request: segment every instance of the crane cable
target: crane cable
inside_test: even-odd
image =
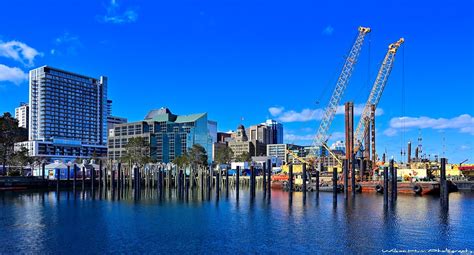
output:
[[[402,45],[402,94],[401,98],[402,102],[401,101],[402,121],[402,127],[401,146],[401,153],[402,154],[404,143],[405,145],[405,136],[406,128],[405,117],[406,112],[405,105],[406,100],[405,97],[405,45],[406,44]],[[400,162],[403,162],[403,156],[401,155],[401,157]]]

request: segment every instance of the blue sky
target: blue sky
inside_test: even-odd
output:
[[[420,129],[423,137],[423,149],[427,155],[444,154],[452,163],[467,159],[474,163],[474,93],[473,89],[474,51],[474,5],[472,1],[324,1],[225,1],[141,1],[137,0],[121,1],[50,1],[39,4],[35,1],[2,1],[0,12],[0,112],[13,111],[20,101],[28,101],[27,70],[45,64],[91,76],[109,76],[109,98],[114,101],[113,110],[115,115],[126,117],[130,120],[141,120],[150,109],[167,106],[176,114],[208,112],[209,118],[218,121],[218,129],[224,131],[234,128],[243,120],[244,125],[256,124],[270,117],[284,121],[287,142],[309,144],[319,125],[318,114],[310,114],[326,106],[347,53],[356,35],[359,24],[373,29],[367,37],[357,66],[341,103],[350,100],[358,104],[364,104],[388,45],[403,36],[407,41],[398,53],[394,68],[379,105],[381,115],[377,119],[377,151],[399,159],[401,146],[410,141],[416,144]],[[343,127],[343,115],[337,115],[331,128],[332,140],[341,138]],[[410,117],[402,122],[399,117]]]

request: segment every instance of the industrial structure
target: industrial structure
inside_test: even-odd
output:
[[[359,120],[354,130],[354,102],[349,102],[345,103],[345,144],[343,144],[345,151],[339,151],[335,154],[326,144],[331,135],[329,130],[355,67],[363,45],[365,36],[372,31],[367,27],[359,27],[357,36],[348,54],[341,72],[331,97],[325,110],[319,127],[311,146],[308,155],[301,157],[290,150],[286,150],[287,154],[292,156],[293,160],[292,164],[301,164],[305,163],[323,172],[328,169],[331,172],[334,167],[343,172],[342,160],[346,158],[348,171],[359,171],[359,178],[361,179],[368,175],[373,175],[373,171],[378,167],[376,163],[378,157],[376,152],[375,137],[375,112],[393,67],[397,51],[404,42],[403,37],[388,46],[388,50],[383,60]],[[408,151],[411,153],[411,146]],[[367,169],[371,171],[364,171]]]

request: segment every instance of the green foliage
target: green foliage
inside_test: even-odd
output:
[[[27,130],[23,128],[18,127],[18,121],[14,118],[13,118],[11,114],[7,112],[0,116],[0,160],[4,167],[9,164],[14,153],[14,144],[17,142],[26,141],[28,138]]]
[[[188,154],[189,160],[191,164],[198,166],[207,166],[208,164],[208,157],[205,148],[199,144],[194,144]]]
[[[242,154],[236,157],[236,161],[241,162],[249,162],[251,161],[251,157],[249,153],[247,152],[243,152]]]
[[[150,146],[148,142],[142,137],[135,137],[129,139],[127,144],[125,147],[125,151],[126,155],[121,159],[125,161],[126,162],[130,162],[133,164],[137,164],[140,166],[142,166],[146,164],[151,162],[150,151]]]
[[[227,147],[222,147],[218,148],[216,152],[215,161],[220,164],[229,164],[232,160],[234,156],[234,154],[231,148],[226,146]]]
[[[28,149],[23,147],[23,148],[20,149],[20,151],[14,152],[11,158],[12,163],[17,166],[19,166],[22,168],[27,165],[29,165],[33,164],[34,160],[33,157],[31,157],[30,158]]]
[[[190,158],[188,154],[184,154],[174,159],[173,162],[175,164],[179,167],[177,168],[183,168],[190,164]]]

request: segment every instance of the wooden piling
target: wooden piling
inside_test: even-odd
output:
[[[226,197],[228,197],[229,193],[229,171],[227,166],[225,170],[226,182],[225,181],[226,189]]]
[[[448,183],[446,177],[446,158],[441,158],[440,180],[440,199],[441,207],[446,210],[449,209],[449,196]]]
[[[76,188],[77,172],[77,166],[75,163],[73,166],[73,189],[74,193],[76,192]]]
[[[254,195],[255,186],[254,179],[255,171],[254,166],[250,166],[250,180],[249,178],[250,194],[252,198]]]
[[[45,180],[45,167],[46,163],[43,162],[42,165],[42,179]]]
[[[221,170],[219,168],[218,172],[219,170],[219,174],[216,175],[216,185],[215,183],[216,189],[216,197],[218,200],[220,193],[220,174]]]
[[[271,182],[272,168],[272,164],[270,159],[267,160],[268,172],[268,178],[267,187],[266,187],[268,191],[268,196],[271,197]]]
[[[56,170],[56,188],[57,192],[59,192],[59,188],[60,176],[60,169],[56,169],[55,172]]]
[[[394,201],[396,200],[397,196],[397,176],[395,172],[394,164],[394,160],[392,158],[389,163],[390,172],[391,178],[391,200]]]
[[[302,168],[302,172],[303,176],[302,180],[303,180],[302,186],[303,198],[303,203],[306,203],[306,198],[307,186],[306,181],[307,183],[307,176],[306,163],[303,163]]]
[[[291,163],[289,166],[289,180],[288,184],[289,192],[293,192],[293,166]]]
[[[167,184],[166,182],[168,190],[169,191],[171,191],[172,186],[171,185],[172,177],[171,173],[171,169],[166,169],[168,170],[166,174],[167,174]]]
[[[336,202],[337,202],[337,191],[338,193],[337,186],[337,168],[333,168],[333,176],[332,180],[333,184],[333,201]]]
[[[90,176],[91,182],[91,187],[93,194],[95,190],[95,169],[93,166],[91,169],[91,178]]]
[[[122,171],[121,162],[119,162],[117,166],[117,185],[116,185],[119,190],[122,188],[122,182],[123,176],[121,175]],[[119,192],[120,194],[120,191]]]
[[[236,182],[236,198],[239,199],[239,195],[240,183],[240,166],[237,166]]]
[[[267,173],[266,175],[267,169],[266,163],[265,161],[262,165],[262,169],[263,181],[263,193],[265,197],[266,195],[267,187],[266,183],[267,181]]]
[[[344,192],[344,196],[347,201],[348,198],[348,190],[349,184],[348,186],[349,169],[349,161],[348,159],[344,159],[343,164],[343,168],[344,174],[343,172]]]
[[[67,183],[69,186],[70,176],[70,166],[68,163],[67,168]]]
[[[356,192],[355,186],[356,184],[356,159],[355,154],[352,154],[352,161],[351,178],[351,185],[352,195],[355,196]]]
[[[315,192],[316,190],[316,195],[319,196],[320,179],[320,171],[317,170],[316,173],[316,187]]]
[[[208,194],[209,192],[209,195],[212,188],[212,184],[213,186],[212,181],[213,175],[212,166],[209,166],[208,171],[207,182]]]
[[[82,190],[85,190],[85,185],[86,169],[84,165],[82,168]]]
[[[115,171],[112,164],[110,166],[111,178],[110,176],[111,180],[110,185],[112,190],[114,190],[116,186],[115,183]]]

